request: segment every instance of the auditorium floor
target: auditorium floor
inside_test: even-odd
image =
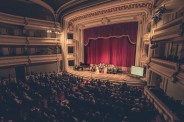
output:
[[[82,77],[89,79],[93,78],[94,79],[108,80],[114,82],[125,82],[130,85],[145,85],[146,83],[145,81],[138,77],[133,76],[127,73],[117,74],[107,74],[101,73],[97,74],[94,72],[86,71],[82,71],[68,70],[69,73]]]

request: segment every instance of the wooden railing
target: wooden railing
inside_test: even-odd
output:
[[[22,25],[28,27],[44,28],[60,28],[60,24],[57,22],[48,21],[44,20],[35,19],[26,17],[22,17],[8,14],[0,12],[0,22],[11,24],[18,25]]]
[[[167,122],[180,122],[179,119],[167,106],[156,96],[146,87],[145,86],[144,93],[147,97],[152,103],[158,111],[159,113],[163,115],[163,116],[166,121]]]
[[[172,78],[172,76],[176,71],[176,63],[170,62],[165,60],[161,60],[156,58],[151,58],[151,62],[149,64],[149,69],[153,71],[153,72],[157,72],[156,73],[169,78]]]
[[[1,57],[0,60],[0,67],[7,66],[17,65],[26,64],[30,64],[44,62],[54,62],[62,60],[62,56],[59,54],[53,54],[51,55],[40,55],[26,56],[22,56],[6,57]]]
[[[181,18],[178,18],[168,23],[161,26],[154,30],[154,34],[152,38],[153,38],[153,41],[162,41],[167,40],[172,38],[176,38],[181,36],[182,27],[181,27],[184,21],[183,22],[184,17],[179,17]]]
[[[33,37],[28,37],[14,36],[4,35],[0,35],[0,44],[3,45],[57,45],[55,44],[61,45],[61,43],[60,39],[54,38],[49,38]]]

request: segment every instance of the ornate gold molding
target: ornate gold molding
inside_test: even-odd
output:
[[[102,21],[101,19],[102,24],[108,24],[110,21],[110,19],[106,17],[104,17],[103,19],[102,17]]]
[[[84,28],[86,26],[82,24],[77,24],[77,26],[76,27],[80,29]]]
[[[140,3],[132,3],[124,5],[112,7],[104,10],[101,10],[93,12],[78,16],[70,20],[70,22],[74,22],[82,19],[98,16],[101,16],[105,14],[109,14],[114,12],[118,12],[126,10],[134,9],[143,8],[151,9],[152,7],[152,3],[150,2],[142,2]]]
[[[150,41],[150,33],[147,33],[143,35],[143,40],[146,41],[148,41],[146,40]]]

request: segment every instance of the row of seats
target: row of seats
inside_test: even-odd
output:
[[[113,122],[111,121],[120,122],[151,122],[155,117],[157,113],[154,108],[152,104],[147,100],[143,93],[143,87],[129,86],[125,83],[112,83],[108,81],[104,81],[93,79],[87,80],[80,77],[75,76],[66,72],[64,72],[59,75],[55,73],[47,74],[31,74],[27,81],[9,82],[4,81],[0,83],[0,113],[1,121],[5,122],[9,121],[18,122],[78,122]]]

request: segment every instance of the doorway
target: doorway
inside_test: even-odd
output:
[[[17,66],[16,68],[15,66],[16,77],[16,81],[25,81],[25,66]]]

